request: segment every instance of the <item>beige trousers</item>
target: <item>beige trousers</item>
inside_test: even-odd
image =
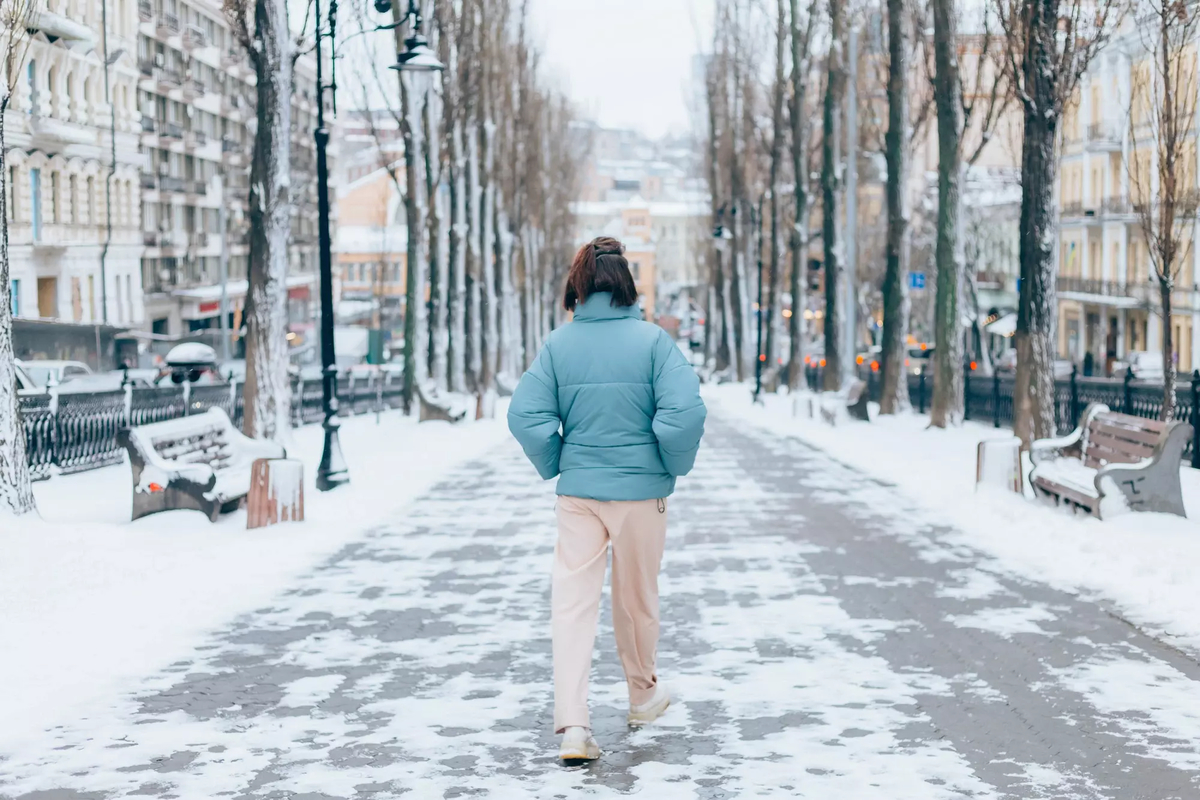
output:
[[[631,704],[643,704],[652,698],[657,683],[656,652],[659,635],[658,576],[664,549],[666,529],[666,500],[604,502],[560,495],[556,506],[559,536],[555,550],[552,584],[552,636],[555,694],[554,730],[560,734],[568,726],[590,727],[587,694],[609,542],[612,546],[612,600],[614,632],[618,651],[627,680]]]

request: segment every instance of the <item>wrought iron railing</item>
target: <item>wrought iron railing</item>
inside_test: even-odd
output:
[[[79,472],[120,463],[124,456],[116,438],[122,428],[145,425],[205,412],[214,406],[223,409],[240,428],[244,418],[243,384],[229,384],[134,387],[101,393],[58,391],[21,395],[20,406],[27,450],[27,459],[33,480],[45,480],[55,473]],[[404,379],[398,371],[339,377],[339,413],[344,417],[402,407]],[[295,426],[320,422],[323,418],[322,384],[320,380],[295,380],[292,387],[292,421]]]
[[[1073,371],[1069,377],[1056,379],[1054,400],[1057,434],[1064,435],[1073,431],[1088,404],[1103,403],[1114,411],[1151,419],[1161,418],[1164,394],[1163,385],[1132,380],[1128,371],[1124,379],[1085,377]],[[1015,380],[1012,374],[997,372],[989,377],[969,368],[964,371],[964,419],[991,424],[996,428],[1011,428],[1013,424]],[[1183,456],[1194,467],[1200,469],[1200,369],[1188,376],[1182,375],[1175,388],[1175,419],[1191,423],[1194,436]],[[909,399],[914,409],[921,413],[926,413],[932,400],[933,376],[923,371],[908,376]],[[879,372],[867,369],[862,372],[871,400],[878,401],[882,387]],[[815,391],[822,385],[822,368],[808,366],[806,375],[809,388]]]

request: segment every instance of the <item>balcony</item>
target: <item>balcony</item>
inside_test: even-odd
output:
[[[221,67],[226,68],[236,66],[241,64],[244,58],[244,52],[238,47],[228,49],[222,53],[221,60]]]
[[[202,48],[208,45],[207,38],[203,30],[195,26],[189,26],[184,33],[182,42],[184,49],[189,49]]]
[[[1102,212],[1105,216],[1112,217],[1122,217],[1132,215],[1133,211],[1132,205],[1128,199],[1118,196],[1111,196],[1103,199],[1102,204]]]
[[[242,95],[235,95],[225,94],[222,98],[221,110],[223,115],[240,118],[245,115],[249,109],[249,103]]]
[[[56,149],[62,145],[77,144],[93,144],[97,142],[97,132],[95,128],[55,118],[42,116],[30,116],[29,122],[34,146],[46,149]]]
[[[189,233],[189,246],[194,249],[202,249],[208,246],[209,238],[208,233],[204,231],[194,231]]]
[[[191,149],[199,147],[204,147],[207,143],[207,136],[205,132],[200,130],[187,131],[185,137],[185,146]]]
[[[181,84],[182,79],[178,70],[165,68],[160,68],[156,70],[157,79],[161,89],[165,91],[174,88],[178,88]]]
[[[1075,276],[1058,275],[1056,283],[1058,292],[1062,294],[1085,295],[1094,302],[1105,304],[1135,307],[1149,303],[1156,295],[1157,285],[1147,281],[1138,281],[1127,283]]]
[[[158,244],[159,237],[157,232],[153,231],[143,231],[143,245],[146,247],[156,247]]]
[[[154,76],[155,66],[153,59],[138,59],[139,70],[142,77],[150,78]]]
[[[142,172],[140,178],[140,185],[143,190],[154,190],[157,185],[156,176],[150,173]]]
[[[203,196],[208,194],[208,183],[204,180],[194,179],[196,180],[187,180],[185,183],[185,191],[190,194]]]
[[[142,115],[141,120],[141,128],[144,133],[152,133],[156,131],[156,122],[154,118],[146,115]]]
[[[1109,123],[1102,122],[1089,125],[1088,130],[1088,149],[1093,151],[1108,152],[1121,150],[1123,137],[1121,132],[1116,126]]]
[[[160,137],[164,139],[179,140],[183,139],[184,133],[182,128],[179,124],[170,122],[161,123],[160,130]]]
[[[154,17],[152,3],[148,0],[139,0],[138,7],[139,19],[144,22],[148,22],[152,21]]]
[[[184,179],[167,175],[159,176],[158,182],[160,191],[169,192],[183,192],[188,188],[187,183]]]
[[[193,100],[203,96],[207,92],[207,88],[204,83],[196,79],[188,77],[181,83],[185,100]]]
[[[180,23],[177,15],[166,11],[157,21],[156,31],[159,36],[168,36],[180,33]]]
[[[1099,221],[1094,203],[1085,203],[1081,201],[1075,201],[1062,204],[1060,213],[1061,217],[1064,221],[1070,221],[1088,223],[1088,222]]]

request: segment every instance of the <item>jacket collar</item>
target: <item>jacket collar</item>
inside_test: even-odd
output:
[[[624,318],[640,318],[641,314],[637,306],[620,307],[612,305],[612,294],[608,292],[598,292],[589,296],[585,302],[577,306],[574,313],[574,319],[582,321],[597,321]]]

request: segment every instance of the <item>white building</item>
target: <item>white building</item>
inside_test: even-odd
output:
[[[135,45],[137,18],[133,0],[113,1],[108,9],[107,40],[111,105],[105,98],[102,0],[43,0],[31,18],[31,42],[6,115],[11,266],[14,311],[21,317],[132,326],[143,323],[140,257],[142,250],[138,177],[142,158],[138,151],[137,80]],[[106,185],[111,186],[111,198],[106,198]]]

